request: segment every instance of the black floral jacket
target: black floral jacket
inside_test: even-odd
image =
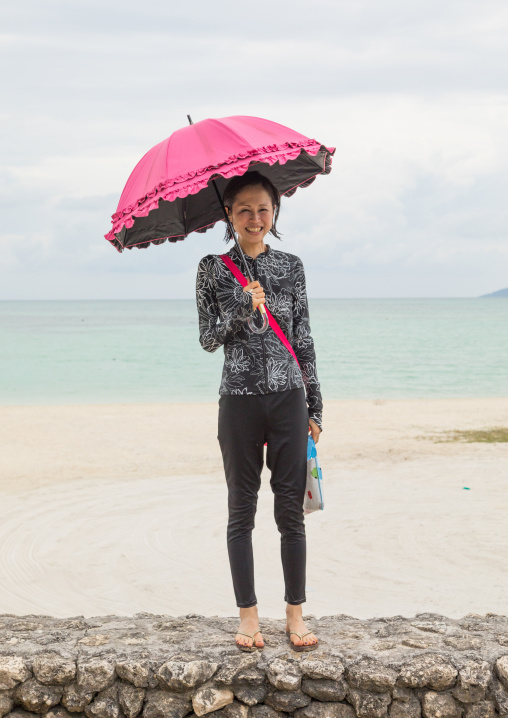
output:
[[[273,249],[267,244],[267,249],[255,259],[246,256],[253,277],[259,281],[265,292],[266,304],[292,346],[301,368],[270,327],[265,334],[257,335],[249,330],[246,321],[253,314],[251,294],[246,292],[218,255],[208,255],[199,262],[196,286],[196,295],[199,320],[200,342],[205,351],[213,352],[224,344],[225,360],[219,394],[266,394],[305,386],[310,418],[322,427],[322,401],[317,373],[314,346],[310,331],[304,269],[300,257]],[[228,254],[245,276],[245,269],[235,244]]]

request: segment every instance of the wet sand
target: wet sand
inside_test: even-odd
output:
[[[57,616],[118,614],[129,615],[143,611],[176,615],[191,613],[226,616],[237,614],[230,578],[225,537],[227,495],[217,439],[217,404],[0,407],[0,572],[0,605],[7,614],[45,613]],[[448,431],[508,426],[508,399],[469,399],[465,400],[341,401],[325,403],[324,430],[318,448],[324,475],[325,510],[306,517],[308,541],[307,601],[303,611],[318,616],[343,613],[361,618],[432,611],[459,618],[467,613],[506,612],[508,444],[442,442]],[[263,473],[254,538],[257,594],[260,616],[282,617],[284,609],[278,533],[273,518],[273,500],[267,471]]]

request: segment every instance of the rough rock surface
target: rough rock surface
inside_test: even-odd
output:
[[[286,691],[296,690],[301,686],[301,671],[294,665],[280,659],[276,659],[268,665],[266,673],[268,679],[273,686],[280,690],[288,690]]]
[[[63,694],[61,701],[63,705],[67,708],[67,710],[73,713],[84,711],[86,706],[90,703],[94,695],[94,691],[85,691],[74,683],[64,687]]]
[[[267,685],[259,685],[255,686],[245,685],[237,685],[233,684],[232,688],[236,698],[243,703],[249,706],[252,706],[263,702],[266,696],[268,689]]]
[[[126,682],[120,682],[118,686],[118,699],[120,707],[126,718],[135,718],[141,712],[145,695],[145,690],[142,688],[138,688]]]
[[[2,718],[10,712],[14,705],[14,701],[13,696],[11,691],[2,691],[0,694],[0,718]]]
[[[301,660],[300,668],[304,676],[314,679],[321,679],[340,680],[344,673],[344,666],[342,662],[336,658],[332,657],[328,657],[316,658],[314,653]]]
[[[414,696],[407,700],[394,699],[391,704],[389,710],[389,718],[421,718],[421,705],[419,700]]]
[[[160,685],[167,690],[180,691],[185,691],[205,683],[217,670],[218,664],[205,661],[174,661],[168,661],[162,665],[156,675]]]
[[[77,678],[77,685],[85,691],[93,691],[102,690],[114,684],[115,676],[115,666],[113,662],[106,658],[96,657],[92,657],[78,662],[76,678]]]
[[[157,685],[157,681],[148,661],[146,660],[127,659],[117,661],[116,666],[116,671],[119,677],[131,683],[138,688],[145,688],[149,686],[154,687]]]
[[[394,686],[398,676],[397,672],[377,661],[370,659],[363,659],[348,667],[347,674],[348,683],[355,688],[370,691],[382,693],[391,690]]]
[[[44,652],[35,656],[33,662],[33,673],[39,682],[48,685],[63,685],[71,683],[74,679],[76,675],[76,662],[71,659],[63,657],[56,653],[48,652]]]
[[[390,693],[376,693],[368,691],[363,691],[355,689],[351,689],[349,695],[351,701],[355,710],[356,715],[360,718],[386,718],[388,714],[388,707],[392,701]]]
[[[119,718],[120,714],[120,707],[118,697],[118,687],[115,684],[99,692],[93,701],[85,709],[86,718]]]
[[[45,713],[53,706],[57,705],[62,697],[63,689],[59,687],[46,686],[40,683],[36,679],[31,678],[17,686],[14,695],[15,701],[28,711],[39,713]]]
[[[399,680],[403,685],[413,688],[419,688],[428,687],[437,690],[442,690],[452,687],[455,683],[457,675],[457,670],[453,664],[446,658],[438,654],[427,654],[413,659],[403,666],[401,671]]]
[[[504,685],[508,688],[508,655],[504,655],[497,659],[496,664],[496,668],[499,678]]]
[[[286,714],[275,710],[269,706],[262,704],[264,705],[257,705],[250,709],[250,714],[249,718],[284,718],[288,715]]]
[[[460,718],[462,714],[462,708],[458,702],[448,693],[439,693],[432,691],[428,691],[423,695],[422,704],[422,710],[424,718]]]
[[[344,680],[337,681],[326,679],[316,679],[304,678],[302,685],[303,692],[320,701],[341,701],[345,698],[348,688]]]
[[[142,613],[135,616],[57,619],[46,616],[0,615],[0,718],[28,718],[39,715],[56,718],[181,718],[206,715],[222,718],[487,718],[508,717],[508,618],[492,614],[467,616],[456,621],[436,614],[420,614],[410,620],[399,616],[362,621],[348,616],[306,617],[308,628],[317,634],[321,645],[315,652],[297,653],[288,647],[283,620],[260,619],[266,645],[265,650],[241,654],[233,643],[239,619],[192,615],[177,617]]]
[[[191,710],[192,706],[190,697],[183,694],[170,693],[159,689],[155,689],[152,691],[148,691],[142,714],[144,718],[184,718]]]
[[[28,679],[31,675],[22,656],[12,655],[0,655],[0,690],[4,690],[13,688],[19,683]]]
[[[196,715],[201,716],[216,711],[234,701],[234,692],[227,688],[217,687],[209,683],[201,686],[193,696],[192,701],[193,708]]]
[[[234,701],[223,708],[216,711],[212,714],[214,718],[249,718],[249,707],[238,701]]]
[[[308,705],[311,701],[311,697],[305,694],[300,690],[283,691],[275,690],[269,690],[264,702],[276,710],[287,712],[292,712],[297,709]]]
[[[353,708],[347,704],[339,703],[330,703],[313,701],[311,704],[304,708],[297,710],[294,714],[295,718],[355,718],[355,714]]]
[[[496,714],[495,704],[491,701],[482,701],[477,704],[466,706],[464,714],[464,718],[495,718]]]

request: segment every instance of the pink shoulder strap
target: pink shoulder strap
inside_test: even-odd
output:
[[[292,355],[299,366],[300,366],[298,360],[292,347],[276,320],[265,305],[265,307],[269,321],[270,326],[280,340]],[[237,267],[230,257],[225,254],[219,256],[244,288],[249,283],[247,279]]]

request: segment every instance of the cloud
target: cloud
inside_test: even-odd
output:
[[[508,146],[505,130],[508,117],[506,37],[508,9],[503,2],[455,0],[445,3],[359,0],[355,3],[319,0],[312,5],[296,0],[289,11],[263,0],[253,9],[234,2],[172,4],[121,2],[24,1],[4,9],[0,57],[11,69],[3,78],[4,111],[0,118],[0,193],[2,265],[0,272],[0,298],[108,296],[192,296],[194,267],[204,253],[222,251],[222,228],[190,237],[183,243],[118,254],[103,239],[129,173],[145,151],[185,123],[188,111],[195,118],[241,114],[269,117],[337,148],[333,172],[284,203],[281,227],[285,239],[280,248],[302,255],[314,296],[389,296],[403,292],[474,295],[505,286],[507,210],[502,188],[506,185]]]

